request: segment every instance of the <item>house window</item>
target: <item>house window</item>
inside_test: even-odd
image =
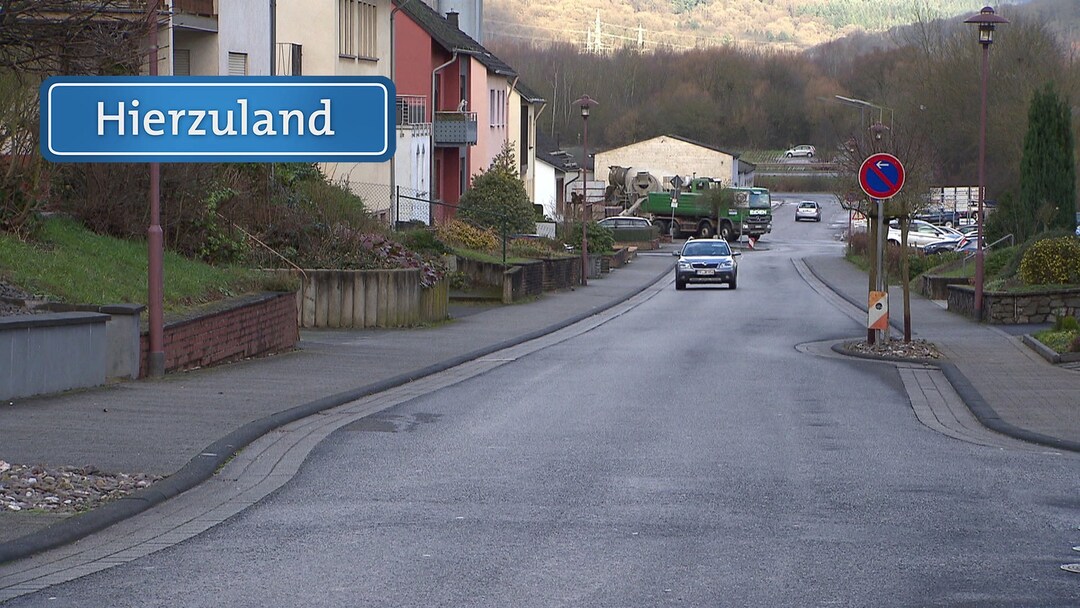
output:
[[[356,0],[339,0],[339,55],[344,57],[374,59],[377,55],[377,16],[375,4]]]
[[[248,73],[248,55],[245,53],[240,53],[228,52],[228,76],[246,76]]]
[[[191,64],[190,57],[190,49],[175,49],[173,59],[174,63],[173,68],[173,74],[177,76],[191,76],[190,66]]]
[[[506,96],[506,91],[502,89],[489,89],[489,123],[492,128],[505,127],[507,119]]]

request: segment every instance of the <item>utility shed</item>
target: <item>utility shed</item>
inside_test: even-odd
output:
[[[606,180],[610,166],[633,168],[633,173],[645,171],[661,180],[666,188],[671,186],[666,181],[677,174],[685,178],[696,177],[709,177],[722,180],[726,184],[738,184],[746,179],[745,174],[741,180],[738,174],[738,153],[727,151],[704,143],[673,135],[662,135],[651,139],[595,153],[594,164],[597,179]]]

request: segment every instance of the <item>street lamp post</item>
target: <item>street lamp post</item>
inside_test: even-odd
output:
[[[979,41],[982,46],[980,125],[978,172],[977,240],[974,303],[976,320],[982,322],[983,316],[984,264],[984,231],[985,215],[984,211],[985,189],[985,160],[986,138],[988,73],[989,48],[993,41],[993,35],[996,25],[1008,23],[1006,19],[997,15],[992,7],[986,6],[976,15],[966,20],[965,23],[977,24]]]
[[[587,205],[587,175],[588,150],[587,127],[591,107],[599,104],[587,95],[583,96],[575,101],[574,105],[579,106],[583,120],[583,149],[581,171],[582,192],[581,203],[582,233],[582,285],[586,287],[589,268],[587,242],[587,227],[588,223],[585,212]]]

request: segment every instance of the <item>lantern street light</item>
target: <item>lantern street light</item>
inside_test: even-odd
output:
[[[976,15],[964,21],[978,26],[978,39],[982,47],[980,125],[978,169],[977,239],[974,304],[976,321],[983,321],[984,259],[984,233],[985,215],[984,211],[985,189],[985,161],[989,48],[993,41],[993,35],[996,25],[1008,23],[1006,19],[997,15],[992,7],[986,6]]]
[[[599,104],[586,94],[572,103],[580,107],[581,114],[583,121],[583,145],[582,164],[580,170],[582,187],[581,208],[582,230],[582,273],[581,284],[586,287],[589,268],[587,242],[587,228],[588,222],[585,215],[587,192],[587,180],[588,172],[587,167],[588,155],[587,123],[590,113],[591,107]]]

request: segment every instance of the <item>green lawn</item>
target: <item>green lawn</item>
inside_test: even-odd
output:
[[[0,233],[0,274],[8,281],[49,300],[75,304],[91,304],[95,305],[129,303],[145,304],[147,300],[147,247],[145,243],[126,241],[93,234],[74,221],[66,219],[50,219],[45,222],[39,240],[32,242],[20,241],[10,234]],[[184,258],[166,251],[164,259],[164,311],[179,312],[198,305],[261,289],[262,278],[254,271],[236,268],[219,268]]]

